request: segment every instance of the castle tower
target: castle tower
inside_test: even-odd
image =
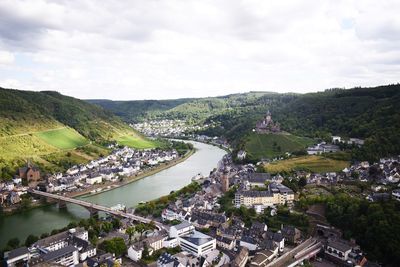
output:
[[[270,111],[268,110],[266,115],[265,118],[265,123],[268,124],[273,121],[272,120],[272,119]]]
[[[221,177],[221,181],[222,189],[223,192],[227,192],[229,189],[229,180],[228,173],[225,171],[224,171]]]

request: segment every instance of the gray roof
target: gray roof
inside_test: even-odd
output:
[[[29,253],[29,252],[28,248],[24,247],[20,247],[20,248],[15,249],[8,252],[8,254],[7,258],[10,259],[18,257],[23,255]]]
[[[75,251],[79,250],[78,249],[71,245],[69,246],[67,246],[58,250],[52,251],[48,253],[41,256],[42,257],[44,261],[51,261],[56,259],[62,256],[67,255],[74,252]]]
[[[251,183],[265,183],[265,181],[270,180],[271,177],[270,174],[266,173],[249,173],[247,178],[245,179]]]
[[[192,225],[188,222],[186,221],[183,221],[182,223],[172,226],[173,227],[174,227],[178,230],[180,230],[191,226]]]
[[[352,247],[348,244],[347,243],[335,240],[333,241],[328,241],[327,247],[328,246],[329,246],[340,251],[344,252],[352,249]]]
[[[200,232],[196,231],[194,231],[191,235],[179,237],[194,244],[198,246],[202,245],[213,240],[213,238]]]

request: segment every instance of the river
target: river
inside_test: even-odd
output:
[[[193,155],[183,162],[150,176],[115,189],[92,196],[80,197],[87,201],[110,207],[120,203],[130,207],[136,206],[139,202],[151,200],[170,193],[171,191],[179,189],[191,182],[191,178],[199,173],[207,176],[211,170],[216,167],[218,162],[226,152],[218,147],[197,142],[192,142],[197,151]],[[23,243],[29,234],[40,235],[55,229],[63,228],[73,221],[78,221],[83,218],[89,218],[89,213],[85,209],[73,204],[68,204],[66,210],[60,210],[54,205],[37,208],[21,213],[0,217],[0,248],[4,247],[9,239],[16,237]]]

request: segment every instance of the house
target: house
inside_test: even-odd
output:
[[[271,240],[277,245],[280,252],[283,252],[285,244],[285,239],[282,234],[283,233],[277,232],[267,231],[266,234],[266,238],[267,240]]]
[[[167,236],[162,234],[158,234],[160,235],[152,236],[147,238],[142,242],[144,242],[155,251],[159,250],[159,249],[163,248],[163,243],[167,238]]]
[[[348,260],[349,254],[352,250],[352,246],[344,240],[337,239],[339,240],[328,240],[324,250],[325,254],[331,256],[328,258],[335,260],[339,262],[344,262]]]
[[[99,174],[93,174],[89,175],[86,179],[86,183],[92,185],[98,183],[102,183],[102,176]]]
[[[281,230],[283,236],[286,241],[291,244],[295,244],[300,240],[301,236],[301,231],[296,228],[292,226],[284,226]]]
[[[138,242],[138,243],[131,245],[128,249],[127,254],[128,252],[128,257],[132,260],[137,262],[138,261],[142,258],[142,255],[144,248],[142,244],[143,243]]]
[[[217,246],[218,246],[224,249],[231,250],[235,247],[235,243],[237,243],[233,240],[225,237],[219,236],[216,237],[216,242]]]
[[[8,203],[11,205],[17,204],[17,203],[21,202],[21,199],[18,193],[14,191],[11,191],[8,195]]]
[[[392,198],[393,198],[398,201],[400,201],[400,189],[396,189],[392,191]]]
[[[27,247],[22,247],[6,252],[5,251],[4,257],[7,265],[6,266],[14,267],[15,266],[21,266],[25,264],[30,260],[31,256],[31,254]]]
[[[216,240],[213,238],[209,236],[197,231],[193,231],[192,233],[188,235],[180,236],[179,239],[180,246],[183,250],[188,252],[196,256],[202,256],[208,253],[216,248]]]
[[[157,267],[184,267],[186,266],[181,263],[180,262],[177,257],[170,255],[172,254],[167,253],[163,253],[157,260]]]
[[[179,242],[178,238],[170,238],[172,237],[168,238],[164,240],[163,241],[163,247],[168,248],[173,248],[179,246]]]
[[[115,259],[115,257],[110,253],[103,252],[101,253],[100,253],[94,257],[88,259],[86,263],[88,267],[95,267],[104,266],[111,267],[116,266],[116,263],[120,264],[118,265],[119,267],[121,263],[121,259]]]
[[[240,150],[237,154],[237,159],[239,160],[243,160],[245,159],[247,154],[246,151],[242,150]]]
[[[268,250],[260,250],[262,251],[258,251],[252,259],[250,263],[250,267],[261,267],[265,266],[272,261],[275,256],[274,253]]]
[[[169,236],[172,237],[178,237],[191,234],[195,229],[195,228],[193,225],[186,221],[183,221],[183,222],[177,225],[174,225],[170,227],[169,232]]]
[[[249,251],[253,251],[258,249],[258,243],[256,239],[254,237],[245,235],[246,236],[242,236],[241,240],[240,238],[240,243],[239,243],[241,247],[246,247]]]
[[[357,138],[350,138],[348,142],[348,144],[356,145],[360,146],[364,145],[364,140]]]
[[[232,263],[233,266],[236,267],[244,267],[246,264],[248,260],[249,254],[249,250],[245,247],[241,247],[238,254],[235,257]]]

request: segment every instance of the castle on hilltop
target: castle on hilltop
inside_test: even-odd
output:
[[[273,133],[277,133],[281,131],[279,123],[274,122],[272,119],[272,117],[270,112],[269,109],[263,119],[257,122],[256,127],[256,132],[262,134]]]

